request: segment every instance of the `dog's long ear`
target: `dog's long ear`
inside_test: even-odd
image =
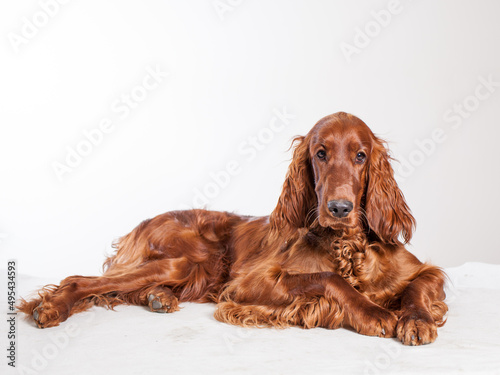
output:
[[[415,225],[415,220],[411,213],[402,193],[397,184],[394,177],[394,173],[390,163],[390,159],[383,141],[375,137],[369,165],[365,207],[368,224],[370,228],[384,243],[397,244],[399,243],[398,237],[401,235],[405,243],[410,242]]]
[[[280,229],[287,225],[297,228],[308,226],[310,221],[314,219],[311,211],[315,209],[317,205],[317,200],[314,188],[314,178],[309,151],[309,137],[295,137],[292,143],[292,146],[296,143],[293,154],[293,158],[288,170],[287,174],[277,206],[270,216],[270,221],[273,228]]]

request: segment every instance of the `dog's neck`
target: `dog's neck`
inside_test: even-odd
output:
[[[314,243],[319,246],[333,258],[332,260],[336,267],[336,272],[349,282],[354,288],[359,288],[360,283],[357,276],[360,272],[361,267],[365,258],[365,251],[370,245],[367,234],[360,228],[350,228],[342,230],[314,226],[316,227],[308,228],[307,233],[303,233],[303,238],[312,244]]]

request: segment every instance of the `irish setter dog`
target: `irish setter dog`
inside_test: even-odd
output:
[[[50,285],[39,291],[37,297],[29,301],[21,299],[18,309],[32,316],[39,328],[56,326],[73,314],[95,305],[112,307],[118,304],[148,305],[151,311],[169,313],[179,311],[179,301],[217,302],[215,318],[220,321],[242,326],[303,327],[348,328],[365,335],[398,338],[404,345],[419,345],[435,342],[438,327],[444,324],[447,309],[444,290],[445,274],[437,267],[423,263],[405,249],[404,244],[411,239],[415,221],[394,178],[389,156],[383,141],[376,137],[363,121],[352,115],[341,112],[322,118],[307,135],[295,138],[293,157],[276,207],[269,217],[253,217],[199,209],[169,212],[143,222],[116,244],[116,252],[105,261],[105,273],[99,277],[70,276],[58,286]]]

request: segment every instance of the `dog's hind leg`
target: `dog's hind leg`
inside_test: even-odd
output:
[[[177,298],[173,294],[169,287],[181,287],[188,280],[192,266],[185,258],[177,258],[152,261],[124,274],[97,277],[72,276],[63,280],[59,286],[52,285],[44,288],[38,292],[38,297],[28,301],[21,299],[17,309],[32,316],[38,327],[43,328],[57,326],[71,315],[85,310],[94,305],[106,305],[112,307],[119,304],[126,304],[149,305],[152,311],[167,311],[172,312],[178,310]]]

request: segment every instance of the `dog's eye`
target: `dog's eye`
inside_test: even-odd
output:
[[[319,150],[321,151],[318,151],[316,155],[319,159],[324,160],[326,157],[326,152],[323,150]]]
[[[366,154],[362,152],[358,152],[355,160],[356,164],[361,164],[365,162],[366,158]]]

